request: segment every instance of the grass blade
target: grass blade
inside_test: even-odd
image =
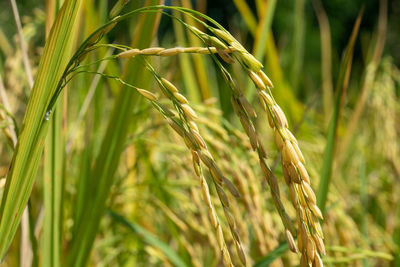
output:
[[[312,2],[317,17],[320,29],[321,56],[321,68],[322,82],[323,102],[324,114],[326,123],[329,123],[329,118],[332,111],[333,88],[332,81],[332,59],[331,36],[331,32],[328,17],[324,8],[320,0],[315,0]]]
[[[9,171],[0,209],[1,218],[0,221],[0,259],[3,259],[18,227],[22,214],[30,195],[32,189],[44,144],[44,139],[46,135],[49,124],[44,118],[47,109],[47,105],[56,88],[64,70],[69,60],[74,33],[74,29],[77,15],[80,7],[81,0],[67,0],[59,14],[50,34],[49,39],[46,43],[32,91],[24,118],[18,142]]]
[[[359,29],[363,12],[362,9],[357,18],[348,44],[339,70],[338,80],[336,86],[336,93],[333,114],[329,125],[327,141],[323,159],[323,164],[321,172],[321,178],[317,195],[317,203],[322,212],[324,213],[331,179],[333,160],[334,162],[334,154],[337,141],[337,133],[343,107],[345,95],[347,89],[350,76],[353,53],[356,39]]]

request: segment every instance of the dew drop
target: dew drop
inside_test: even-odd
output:
[[[47,122],[49,120],[51,112],[51,110],[50,110],[46,111],[46,112],[44,116],[44,118]]]

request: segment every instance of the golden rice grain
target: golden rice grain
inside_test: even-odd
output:
[[[178,101],[182,104],[188,104],[188,100],[181,94],[177,92],[175,93],[173,93],[173,94],[177,101]]]
[[[248,70],[248,74],[249,76],[252,80],[257,88],[261,90],[265,90],[266,88],[265,84],[264,83],[260,77],[254,72],[250,70]]]
[[[263,66],[255,57],[247,52],[241,52],[239,55],[242,60],[246,65],[248,68],[255,72],[258,72]],[[230,45],[234,46],[233,44]]]
[[[142,95],[148,99],[152,101],[156,101],[157,100],[157,96],[151,92],[146,90],[137,88],[136,90]]]
[[[158,55],[161,56],[171,56],[179,54],[185,51],[184,49],[179,47],[174,47],[176,48],[169,48],[159,52]]]
[[[164,50],[165,50],[165,48],[157,47],[150,47],[152,48],[147,48],[140,51],[140,54],[145,55],[151,55],[156,54]]]
[[[288,165],[291,163],[296,163],[298,160],[297,154],[294,149],[290,141],[285,141],[283,145],[282,152],[282,161],[283,163]]]
[[[301,186],[305,193],[308,200],[310,200],[312,204],[316,204],[316,198],[315,194],[312,189],[310,185],[307,183],[303,181],[301,184]]]
[[[305,181],[308,184],[310,184],[310,179],[308,173],[305,168],[303,164],[299,160],[296,164],[296,167],[299,173],[300,173],[301,179]]]
[[[285,237],[288,244],[290,250],[293,252],[297,253],[298,251],[298,250],[293,237],[289,230],[287,229],[285,229]]]
[[[261,79],[265,85],[271,88],[275,87],[273,85],[273,84],[267,75],[261,70],[258,72],[257,73],[258,75]]]
[[[303,155],[299,147],[297,142],[293,142],[292,140],[292,145],[295,150],[298,157],[300,161],[304,164],[305,164],[305,160]],[[288,131],[286,132],[291,132],[289,131]]]
[[[219,48],[217,48],[217,52],[219,56],[220,56],[223,61],[229,64],[230,64],[234,63],[234,59],[230,56],[226,50],[223,50]]]
[[[279,126],[283,128],[288,128],[288,123],[286,117],[283,112],[281,108],[277,105],[276,104],[272,106],[272,111]]]
[[[126,51],[122,52],[117,55],[118,58],[127,58],[135,56],[139,54],[140,52],[140,50],[138,49],[133,49]]]
[[[274,104],[274,102],[271,96],[264,90],[263,91],[259,91],[259,95],[261,95],[261,96],[267,104],[269,106],[273,106]],[[267,109],[264,110],[268,111]]]
[[[253,108],[244,96],[240,96],[239,98],[239,102],[243,107],[246,111],[249,116],[255,118],[257,117],[257,115],[254,109]]]
[[[228,43],[236,42],[236,39],[229,33],[225,31],[215,28],[213,28],[212,31],[214,34]]]
[[[194,110],[187,104],[182,104],[181,107],[185,114],[188,118],[188,119],[193,120],[197,120],[198,118],[198,117]]]
[[[161,78],[161,80],[163,84],[166,88],[167,89],[172,93],[174,93],[178,92],[178,90],[171,82],[164,78]]]
[[[309,262],[312,262],[314,260],[315,250],[315,245],[313,239],[310,237],[308,237],[307,242],[307,257]]]

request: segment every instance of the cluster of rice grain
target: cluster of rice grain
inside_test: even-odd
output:
[[[254,82],[258,90],[261,103],[264,109],[268,113],[269,125],[274,130],[276,144],[282,156],[282,168],[285,180],[289,188],[290,198],[297,214],[298,226],[297,244],[299,249],[302,254],[301,261],[301,266],[306,266],[309,264],[313,264],[317,266],[323,266],[321,256],[326,254],[323,242],[323,235],[319,220],[323,218],[322,213],[316,205],[316,197],[311,187],[309,176],[304,166],[305,162],[304,158],[299,148],[297,140],[289,130],[287,120],[282,110],[276,103],[268,92],[269,88],[273,86],[270,81],[263,71],[259,70],[257,74],[251,70],[248,71],[250,77]],[[285,231],[290,249],[295,252],[297,251],[294,240],[289,231]]]
[[[316,197],[311,187],[309,176],[304,166],[305,162],[304,158],[301,152],[296,139],[288,128],[288,122],[282,110],[274,100],[269,89],[274,86],[267,75],[261,69],[263,65],[259,62],[249,53],[227,32],[217,29],[211,30],[219,37],[236,49],[238,57],[247,69],[248,74],[254,83],[257,89],[262,107],[267,112],[270,126],[275,131],[275,136],[276,144],[282,156],[282,165],[285,181],[289,187],[291,201],[296,210],[298,224],[297,247],[294,241],[293,234],[294,231],[281,202],[278,184],[275,177],[270,170],[265,161],[266,155],[265,151],[262,146],[260,139],[251,121],[250,117],[256,117],[256,114],[247,101],[240,90],[236,87],[228,73],[224,73],[227,81],[231,86],[233,93],[232,102],[235,112],[238,116],[245,131],[249,137],[252,148],[258,152],[261,166],[272,191],[274,201],[280,215],[285,226],[285,233],[290,249],[294,252],[301,251],[301,265],[304,266],[310,265],[323,266],[321,255],[325,255],[325,248],[323,242],[323,235],[319,220],[322,219],[322,214],[316,204]]]
[[[172,56],[184,53],[203,54],[228,53],[235,51],[235,47],[230,47],[224,48],[221,52],[221,50],[215,47],[176,47],[170,48],[154,47],[150,47],[152,48],[138,49],[134,48],[134,49],[127,50],[118,54],[116,58],[128,58],[140,55],[155,56]]]
[[[244,158],[239,158],[236,153],[232,153],[231,148],[227,144],[232,143],[232,140],[225,142],[220,142],[212,135],[205,135],[205,138],[210,145],[220,156],[219,161],[223,169],[223,172],[231,176],[240,193],[241,197],[239,200],[242,204],[245,210],[245,215],[241,214],[243,209],[239,209],[239,205],[232,205],[232,210],[237,220],[240,235],[245,245],[250,246],[251,239],[257,244],[256,247],[260,255],[265,255],[278,245],[278,236],[272,225],[272,218],[262,205],[266,197],[265,195],[262,195],[251,166],[243,163],[245,157],[249,163],[248,155],[257,160],[257,156],[252,153],[244,155]],[[250,238],[248,230],[247,230],[250,226],[254,235]],[[217,131],[222,131],[225,129],[221,129]]]
[[[196,174],[200,180],[201,189],[203,194],[203,200],[208,208],[210,220],[216,232],[218,243],[225,266],[232,266],[231,258],[225,242],[221,225],[212,203],[208,185],[205,179],[200,163],[200,160],[207,167],[211,174],[216,190],[218,196],[223,208],[235,245],[239,258],[244,266],[246,263],[246,258],[241,241],[239,236],[235,219],[230,210],[230,204],[228,197],[223,189],[224,185],[235,197],[239,197],[239,192],[229,179],[224,176],[210,153],[204,140],[200,134],[198,127],[195,121],[198,117],[196,113],[190,106],[188,101],[171,82],[164,78],[159,77],[154,71],[148,63],[149,69],[154,75],[162,91],[173,103],[182,119],[177,119],[171,111],[157,103],[157,97],[152,93],[143,89],[137,89],[138,92],[157,105],[157,107],[162,109],[164,115],[168,114],[167,119],[169,124],[183,139],[187,147],[191,150],[193,159],[193,164]]]
[[[261,69],[262,65],[237,41],[228,32],[208,27],[218,38],[207,34],[192,26],[188,26],[205,44],[213,47],[165,48],[157,47],[142,49],[131,49],[118,54],[116,58],[123,58],[141,55],[171,56],[181,53],[191,53],[212,54],[217,53],[226,63],[234,63],[234,56],[241,63],[256,86],[262,107],[268,114],[269,124],[275,133],[276,144],[282,155],[282,164],[285,180],[289,188],[291,200],[296,210],[298,225],[297,244],[302,255],[301,260],[302,265],[313,264],[317,266],[322,266],[322,261],[320,256],[325,254],[322,231],[319,221],[322,217],[322,213],[316,205],[316,197],[310,185],[310,179],[304,166],[305,160],[298,146],[297,140],[289,130],[286,118],[281,108],[277,105],[272,96],[270,90],[273,86],[271,81]],[[240,259],[245,266],[246,259],[238,232],[237,224],[230,210],[229,200],[223,189],[223,185],[235,196],[240,195],[235,186],[223,174],[210,153],[204,140],[200,134],[195,121],[198,117],[185,98],[171,82],[158,76],[147,61],[147,68],[152,72],[165,96],[171,100],[179,114],[179,119],[170,111],[157,102],[157,97],[152,93],[143,89],[137,89],[139,93],[151,101],[167,118],[168,123],[184,140],[187,147],[191,150],[195,172],[199,178],[204,200],[209,210],[210,220],[217,233],[217,240],[226,266],[232,264],[223,236],[222,229],[212,204],[208,187],[201,168],[200,161],[210,170],[217,194],[221,203]],[[251,148],[256,151],[262,171],[270,187],[273,200],[285,228],[285,235],[290,248],[294,252],[299,252],[294,240],[295,230],[281,200],[279,186],[276,178],[266,162],[267,155],[252,120],[258,116],[255,111],[245,97],[242,91],[236,85],[228,71],[221,65],[219,65],[225,79],[232,90],[232,104],[245,132],[249,139]],[[234,53],[233,57],[228,53]]]

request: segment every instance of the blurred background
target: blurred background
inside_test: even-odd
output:
[[[217,21],[263,63],[265,71],[274,84],[272,94],[285,113],[306,159],[312,186],[325,213],[323,225],[327,255],[324,259],[326,266],[400,266],[400,101],[400,1],[249,0],[177,1],[131,1],[123,8],[122,13],[150,4],[176,5],[195,9]],[[200,185],[192,169],[191,155],[178,135],[173,132],[160,114],[138,96],[127,96],[118,81],[88,74],[79,74],[70,82],[63,96],[62,135],[58,148],[62,156],[59,175],[61,185],[59,249],[62,261],[74,245],[76,226],[99,190],[105,190],[105,207],[98,209],[103,214],[89,258],[89,266],[222,266],[216,238],[201,197]],[[288,250],[282,224],[273,203],[267,183],[263,180],[257,159],[232,108],[229,89],[212,59],[207,56],[183,54],[178,56],[152,58],[152,63],[160,75],[172,81],[188,99],[200,117],[198,124],[212,153],[223,172],[238,188],[243,197],[230,200],[250,266],[298,266],[299,258]],[[22,49],[10,1],[0,1],[0,49],[1,129],[5,131],[12,122],[20,127],[30,92],[29,71],[34,79],[49,27],[49,1],[27,0],[17,1],[26,49]],[[151,25],[144,23],[140,16],[121,22],[103,39],[103,43],[133,44],[140,48],[150,47],[202,46],[178,23],[165,15]],[[278,179],[282,192],[282,201],[293,219],[295,213],[290,203],[273,134],[256,96],[254,87],[238,64],[226,65],[258,114],[255,124],[269,155],[269,163]],[[29,224],[35,240],[33,262],[43,266],[43,215],[45,194],[46,155],[38,173],[31,199]],[[76,47],[93,31],[106,22],[114,1],[95,1],[85,0],[81,12]],[[155,93],[160,91],[148,73],[135,74],[135,66],[117,61],[89,65],[88,70],[131,77],[133,83]],[[0,134],[0,179],[3,188],[13,151],[6,134]],[[18,233],[3,266],[31,266],[20,258],[23,248]],[[239,265],[229,229],[223,217],[221,204],[216,200],[215,206],[222,222],[232,260]],[[88,55],[84,62],[92,62],[116,52],[104,49]],[[202,29],[195,21],[174,11],[166,12]],[[121,146],[117,151],[107,150],[107,144],[117,139]],[[106,156],[111,157],[112,170],[102,170]],[[116,128],[113,123],[117,117],[123,119],[124,129]],[[108,175],[105,184],[99,182],[98,178],[103,171]],[[124,98],[131,99],[129,103],[121,104]],[[216,190],[209,186],[214,199]]]

